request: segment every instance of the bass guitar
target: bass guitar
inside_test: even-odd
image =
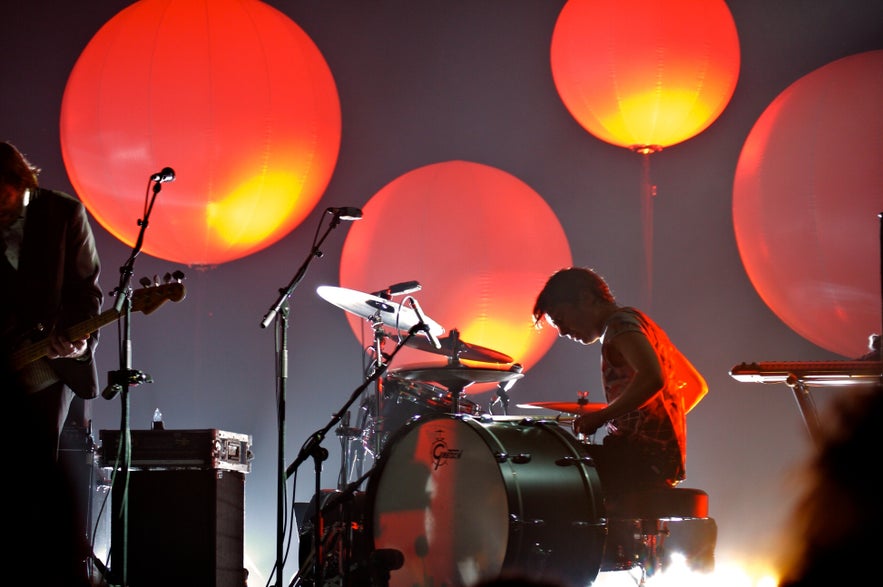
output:
[[[178,302],[186,296],[184,286],[180,281],[141,288],[132,292],[131,305],[132,311],[150,314],[167,301]],[[48,355],[50,351],[49,339],[45,338],[38,341],[26,343],[12,352],[9,361],[9,365],[12,372],[19,373],[35,368],[35,363]],[[79,340],[97,331],[101,328],[119,319],[121,313],[113,307],[90,319],[85,320],[66,329],[65,334],[69,340]]]

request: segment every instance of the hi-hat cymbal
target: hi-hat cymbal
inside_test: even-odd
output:
[[[428,382],[435,382],[448,388],[463,388],[474,383],[496,383],[523,378],[523,373],[507,370],[476,367],[469,367],[461,365],[449,366],[414,366],[401,368],[391,371],[390,374],[401,379]]]
[[[462,341],[457,330],[453,329],[449,335],[439,339],[440,348],[436,348],[432,343],[424,338],[413,337],[408,341],[407,346],[457,359],[472,360],[482,362],[505,363],[511,363],[513,358],[503,353],[484,347]]]
[[[558,401],[551,401],[547,402],[533,402],[521,404],[517,404],[517,408],[536,409],[542,408],[565,413],[576,414],[595,412],[607,407],[607,403],[582,403],[575,401],[570,402]]]
[[[327,301],[338,307],[363,318],[373,321],[378,320],[387,326],[398,330],[407,331],[420,323],[420,318],[415,310],[377,296],[346,288],[323,285],[317,288],[318,295]],[[431,318],[424,316],[424,320],[433,334],[438,336],[444,333],[445,329]]]

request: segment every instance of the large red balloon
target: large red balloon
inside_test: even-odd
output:
[[[420,167],[392,181],[372,197],[363,209],[364,218],[351,226],[343,247],[340,271],[341,286],[365,292],[375,292],[397,282],[417,280],[423,289],[413,294],[424,312],[446,329],[445,336],[457,328],[463,341],[509,355],[527,370],[545,354],[556,338],[552,329],[535,330],[531,314],[535,298],[548,277],[556,270],[572,263],[570,247],[559,221],[543,198],[518,178],[493,167],[466,161],[450,161]],[[397,356],[389,369],[446,363],[446,357],[406,346]],[[372,333],[365,320],[348,313],[347,317],[356,336],[370,344]],[[467,393],[488,389],[487,383],[466,388]]]
[[[341,113],[335,82],[321,53],[301,28],[278,10],[258,0],[140,0],[117,14],[100,29],[81,54],[67,82],[61,111],[61,141],[65,165],[75,190],[99,224],[126,244],[134,245],[140,229],[136,221],[144,215],[147,178],[165,166],[173,167],[178,178],[164,185],[151,214],[143,246],[144,253],[190,265],[213,265],[240,258],[273,244],[302,222],[320,199],[334,170],[340,145]]]
[[[881,329],[880,248],[878,215],[883,209],[883,51],[873,51],[842,58],[804,76],[783,91],[766,109],[749,134],[739,159],[734,182],[733,209],[735,233],[743,264],[757,292],[776,315],[798,334],[821,347],[852,359],[868,352],[868,335]]]
[[[560,13],[554,29],[551,45],[551,63],[554,82],[562,100],[572,115],[585,129],[598,138],[615,145],[634,149],[667,147],[691,138],[712,124],[726,107],[735,89],[740,65],[740,49],[735,23],[724,0],[569,0]]]

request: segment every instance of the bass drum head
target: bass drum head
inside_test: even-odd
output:
[[[401,552],[404,564],[390,573],[390,587],[439,586],[468,586],[510,571],[590,583],[597,574],[603,552],[604,535],[599,484],[593,468],[582,465],[560,466],[554,462],[567,457],[578,460],[578,451],[552,423],[551,428],[512,420],[494,422],[488,415],[480,420],[470,416],[449,414],[414,418],[392,437],[370,479],[367,491],[369,534],[375,550],[389,549]]]

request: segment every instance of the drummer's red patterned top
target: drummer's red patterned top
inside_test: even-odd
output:
[[[707,390],[705,383],[670,340],[663,330],[647,316],[635,308],[621,308],[608,319],[602,338],[601,369],[606,398],[609,403],[615,400],[636,374],[629,365],[615,366],[609,360],[607,343],[624,332],[642,332],[654,347],[662,368],[665,386],[647,405],[613,420],[607,424],[608,434],[628,438],[630,444],[639,444],[641,449],[657,459],[668,481],[673,485],[685,478],[686,442],[686,412],[693,404],[691,398],[697,395],[701,398]]]

